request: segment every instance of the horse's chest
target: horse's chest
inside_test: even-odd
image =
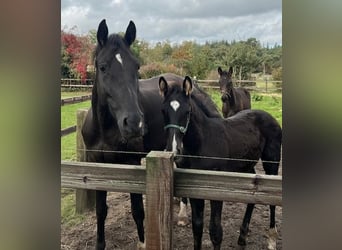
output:
[[[129,148],[127,143],[116,142],[110,141],[100,140],[94,145],[88,149],[87,155],[87,161],[96,162],[110,163],[127,164],[139,164],[141,156],[136,153],[129,153],[134,150]]]

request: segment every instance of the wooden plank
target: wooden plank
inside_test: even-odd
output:
[[[263,204],[282,205],[282,176],[277,176],[261,175],[241,173],[214,171],[175,169],[175,196],[182,197],[190,197],[203,199],[222,200],[236,202],[250,203]]]
[[[76,189],[76,213],[82,213],[87,210],[93,210],[95,207],[96,198],[96,194],[95,191],[88,190],[84,189]],[[78,109],[77,112],[76,145],[77,161],[82,162],[86,161],[86,153],[85,149],[86,149],[83,139],[81,131],[84,121],[87,115],[88,110],[86,109]]]
[[[61,184],[63,187],[94,190],[103,190],[119,192],[146,193],[146,168],[140,165],[129,165],[111,164],[87,162],[70,162],[62,161],[61,166]]]
[[[151,151],[146,158],[146,249],[157,250],[166,250],[173,249],[173,238],[172,234],[173,216],[173,169],[172,152],[163,152]]]
[[[76,132],[76,128],[77,126],[75,125],[70,127],[69,127],[61,130],[61,137],[62,137],[71,133]]]
[[[183,169],[174,169],[174,195],[180,197],[190,197],[204,199],[220,200],[246,203],[282,205],[282,176],[259,175],[239,173]],[[134,166],[128,165],[109,164],[84,162],[62,162],[62,172],[61,176],[62,182],[62,187],[77,188],[83,188],[97,190],[102,190],[124,192],[146,193],[146,172],[145,167],[138,165]]]
[[[70,87],[79,88],[91,88],[94,86],[92,85],[84,85],[70,84],[61,84],[61,87],[72,88]]]
[[[61,103],[62,107],[64,105],[77,103],[82,102],[88,100],[92,99],[91,98],[91,95],[84,95],[82,96],[71,97],[67,98],[61,99]]]

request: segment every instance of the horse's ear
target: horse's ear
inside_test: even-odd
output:
[[[100,46],[102,47],[106,44],[108,37],[108,29],[105,18],[100,23],[97,32],[97,40]]]
[[[190,95],[192,91],[192,81],[190,77],[188,76],[186,76],[183,82],[183,89],[188,97],[189,93]]]
[[[159,85],[160,95],[164,97],[165,97],[166,94],[168,89],[168,85],[167,82],[163,76],[161,76],[159,80]]]
[[[232,66],[230,66],[228,72],[229,75],[231,76],[233,72],[233,70]]]
[[[218,67],[218,71],[219,75],[222,75],[222,71],[221,67]]]
[[[130,21],[125,34],[125,37],[124,37],[126,41],[129,46],[133,43],[136,37],[136,27],[133,21]]]

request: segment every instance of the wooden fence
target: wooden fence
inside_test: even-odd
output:
[[[95,206],[95,194],[93,190],[100,190],[141,193],[146,195],[146,249],[172,249],[173,201],[174,196],[248,203],[282,205],[282,177],[264,175],[200,170],[178,169],[173,167],[173,153],[167,152],[151,151],[146,158],[146,166],[97,163],[85,162],[85,146],[80,132],[87,110],[78,110],[77,139],[77,162],[61,161],[61,186],[67,188],[76,188],[76,211],[81,212]]]
[[[77,79],[65,78],[61,78],[61,85],[69,85],[67,86],[74,85],[93,85],[94,81],[94,79],[84,79],[82,82],[82,79]]]
[[[233,83],[235,87],[243,87],[251,91],[264,92],[276,92],[274,91],[280,92],[282,91],[282,87],[274,87],[273,85],[278,83],[282,83],[282,81],[271,81],[266,78],[264,81],[265,85],[265,87],[257,87],[256,84],[257,80],[233,80]],[[62,85],[61,83],[61,87],[66,88],[72,88],[91,89],[93,85],[93,80],[89,79],[86,79],[90,81],[86,84],[80,84],[81,79],[61,79]],[[199,84],[202,87],[206,89],[210,88],[213,89],[219,89],[219,87],[218,80],[196,80]],[[64,84],[63,82],[68,82],[68,84]],[[67,81],[70,80],[69,82]]]
[[[251,91],[262,92],[268,93],[269,92],[280,92],[282,91],[282,87],[274,87],[273,85],[278,83],[282,83],[282,81],[270,81],[266,79],[264,82],[265,83],[265,87],[257,87],[256,84],[257,81],[253,80],[233,80],[234,87],[243,87]],[[196,80],[202,88],[207,89],[219,89],[219,85],[218,80]]]
[[[213,171],[177,169],[173,168],[173,154],[170,152],[151,151],[146,158],[146,166],[134,165],[127,165],[81,162],[61,162],[61,183],[62,187],[88,190],[103,190],[121,192],[128,192],[141,193],[146,195],[146,223],[145,227],[146,235],[146,249],[172,249],[173,201],[174,196],[248,203],[282,205],[282,177],[251,174]],[[90,202],[92,208],[95,204]]]

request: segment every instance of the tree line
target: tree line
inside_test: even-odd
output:
[[[226,70],[231,65],[234,70],[234,78],[250,79],[252,73],[272,74],[274,80],[281,80],[282,74],[282,45],[276,45],[272,47],[264,46],[255,38],[250,38],[245,41],[209,41],[204,44],[199,44],[194,41],[184,41],[179,44],[172,44],[169,40],[152,44],[146,41],[138,39],[132,44],[131,48],[135,56],[139,59],[141,66],[139,72],[141,78],[148,78],[163,73],[169,72],[181,75],[189,75],[198,79],[213,79],[217,78],[217,68],[219,66]],[[87,35],[77,35],[61,30],[61,70],[62,78],[77,78],[84,79],[93,77],[93,51],[96,45],[96,30],[91,30]]]

